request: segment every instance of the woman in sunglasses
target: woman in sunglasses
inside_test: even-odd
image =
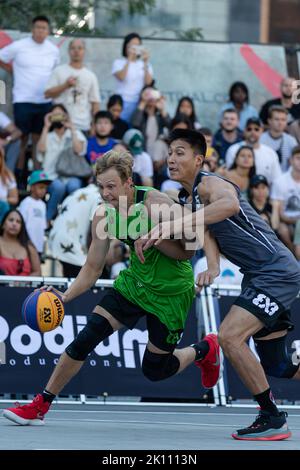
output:
[[[27,233],[22,215],[18,210],[12,209],[7,212],[4,216],[0,228],[0,272],[2,275],[17,276],[41,276],[41,268],[38,253],[30,241]]]

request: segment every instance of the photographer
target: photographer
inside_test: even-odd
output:
[[[163,97],[159,91],[152,87],[146,86],[142,91],[138,107],[134,113],[131,122],[133,127],[139,129],[144,135],[146,143],[146,150],[152,157],[154,154],[154,145],[157,140],[164,130],[164,128],[169,129],[170,125],[170,118],[165,107],[165,97]]]
[[[47,205],[47,218],[48,222],[54,218],[56,214],[58,204],[61,203],[65,196],[82,187],[83,183],[82,179],[76,176],[66,177],[62,177],[58,175],[56,166],[58,161],[66,150],[72,149],[75,159],[76,155],[81,156],[85,155],[87,146],[85,137],[81,131],[75,129],[73,124],[70,120],[67,110],[62,104],[53,105],[51,112],[45,116],[43,130],[37,146],[38,154],[38,159],[42,164],[42,168],[48,174],[49,179],[53,180],[49,187],[48,191],[50,195],[50,199]]]
[[[135,33],[129,33],[124,39],[122,50],[123,57],[114,61],[112,68],[112,73],[115,77],[117,82],[115,93],[121,95],[124,105],[121,117],[123,119],[129,123],[132,115],[136,108],[138,103],[141,91],[145,85],[150,85],[153,81],[153,70],[151,65],[149,62],[149,52],[142,45],[141,37]]]

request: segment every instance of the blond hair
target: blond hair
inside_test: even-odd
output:
[[[95,173],[96,177],[109,169],[114,168],[118,173],[122,181],[126,181],[130,177],[132,177],[133,158],[128,151],[120,150],[121,151],[114,150],[110,150],[101,157],[96,161],[95,169]]]

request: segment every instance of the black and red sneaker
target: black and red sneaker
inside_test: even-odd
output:
[[[246,428],[240,429],[232,435],[233,438],[239,440],[273,441],[282,440],[289,438],[292,435],[288,427],[286,418],[288,413],[284,412],[280,412],[278,416],[271,415],[269,412],[261,410],[258,416],[252,425]]]
[[[22,405],[17,403],[17,407],[5,409],[2,416],[17,424],[25,426],[26,425],[44,425],[44,416],[48,411],[50,407],[51,403],[44,401],[42,394],[38,394],[30,404]]]
[[[214,387],[218,382],[221,377],[223,369],[223,356],[218,343],[218,338],[216,334],[212,333],[207,335],[203,338],[209,345],[209,350],[207,354],[204,359],[194,361],[196,366],[201,369],[201,376],[203,387],[209,389]]]

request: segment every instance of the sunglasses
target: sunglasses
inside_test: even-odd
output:
[[[248,127],[247,126],[246,131],[250,131],[248,132],[253,131],[259,132],[260,131],[260,127]]]

